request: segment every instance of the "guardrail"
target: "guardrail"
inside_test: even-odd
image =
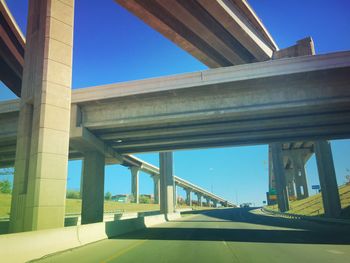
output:
[[[303,220],[319,222],[324,223],[341,224],[350,225],[350,220],[345,219],[329,218],[320,217],[301,215],[295,214],[282,212],[276,211],[271,210],[266,208],[267,207],[262,207],[261,210],[264,213],[285,218],[292,219]]]
[[[277,215],[281,217],[293,219],[304,219],[304,216],[302,215],[293,214],[289,213],[281,212],[268,209],[265,207],[263,207],[261,208],[262,212],[263,212],[267,214],[273,215]]]

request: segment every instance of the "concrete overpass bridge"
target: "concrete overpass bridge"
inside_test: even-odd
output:
[[[13,77],[6,85],[14,84],[14,90],[19,94],[18,86],[21,80],[21,100],[0,103],[0,149],[3,165],[12,165],[15,159],[15,173],[11,212],[11,231],[16,232],[63,227],[67,166],[68,158],[84,158],[82,224],[97,223],[93,225],[67,229],[63,238],[80,239],[72,245],[67,242],[59,248],[66,249],[109,237],[107,227],[101,224],[103,213],[104,165],[115,163],[131,167],[133,191],[137,198],[138,176],[140,169],[159,179],[159,199],[161,212],[171,218],[175,202],[175,184],[220,202],[226,201],[173,175],[172,150],[262,144],[270,144],[270,182],[274,181],[280,211],[288,210],[287,171],[293,169],[294,179],[302,173],[302,167],[311,152],[315,152],[317,161],[324,205],[327,217],[339,216],[340,204],[330,146],[326,140],[350,137],[350,51],[315,56],[311,38],[298,41],[296,45],[280,50],[247,2],[242,0],[222,1],[201,0],[191,1],[142,0],[116,1],[208,66],[210,70],[189,74],[94,87],[72,91],[71,86],[74,21],[74,0],[30,0],[26,48],[22,75],[20,66],[21,43],[14,20],[7,19],[2,25],[6,32],[1,34],[1,44],[11,35],[6,47],[17,47],[1,53]],[[160,169],[127,154],[160,151]],[[5,245],[17,244],[20,237],[27,237],[25,233],[6,240]],[[227,218],[219,213],[217,218],[242,220],[240,213]],[[115,235],[124,228],[108,228]],[[49,237],[61,237],[61,233],[50,232]],[[90,234],[99,229],[97,239]],[[35,236],[48,236],[43,231]],[[17,55],[17,61],[8,59]],[[56,251],[46,250],[46,254],[57,252]]]
[[[330,148],[325,140],[349,137],[349,81],[350,52],[343,52],[314,56],[312,39],[302,40],[290,48],[279,50],[260,21],[245,1],[148,1],[117,1],[181,47],[185,49],[211,68],[224,67],[190,74],[95,87],[71,91],[72,45],[74,0],[48,2],[36,0],[29,8],[33,15],[40,18],[36,24],[29,18],[21,98],[16,114],[13,101],[2,105],[3,136],[2,145],[7,151],[16,144],[16,172],[12,208],[12,231],[32,230],[61,226],[63,222],[64,203],[62,198],[65,187],[66,170],[69,153],[72,158],[84,155],[83,203],[84,223],[99,222],[101,218],[103,203],[103,168],[106,163],[125,163],[124,154],[141,152],[160,151],[160,201],[162,213],[173,212],[174,181],[171,150],[271,143],[271,153],[280,210],[284,211],[288,208],[283,157],[283,142],[297,142],[314,141],[324,199],[326,214],[336,216],[340,211],[336,197],[337,193],[333,163]],[[58,196],[42,191],[48,187],[54,189]],[[11,128],[18,121],[17,131],[11,135]],[[34,3],[40,3],[43,9],[36,9]],[[54,168],[54,172],[47,178],[47,171]]]
[[[14,167],[16,152],[16,143],[19,108],[19,100],[11,100],[13,101],[0,102],[0,124],[3,129],[0,133],[0,168]],[[106,165],[118,163],[121,159],[121,165],[128,167],[131,171],[132,183],[131,191],[134,196],[135,202],[138,203],[139,197],[139,185],[138,180],[140,170],[141,171],[151,176],[154,182],[154,192],[155,202],[159,204],[159,185],[160,175],[159,168],[132,155],[126,155],[118,156],[118,158],[112,159],[109,154],[106,158]],[[235,206],[234,204],[200,187],[179,177],[174,176],[175,185],[181,187],[185,190],[194,193],[198,196],[198,204],[202,206],[202,198],[206,199],[208,204],[212,201],[215,206],[219,203],[223,206]],[[69,155],[69,160],[83,160],[84,158],[83,154],[71,148]],[[191,197],[187,195],[188,204],[191,204]]]

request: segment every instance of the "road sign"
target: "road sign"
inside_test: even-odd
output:
[[[320,189],[320,185],[312,185],[312,189],[319,190]]]

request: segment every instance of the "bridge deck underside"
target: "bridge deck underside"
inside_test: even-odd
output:
[[[279,141],[291,141],[344,138],[349,136],[350,126],[350,107],[348,94],[344,94],[344,87],[349,87],[350,82],[346,75],[350,73],[349,69],[339,69],[332,72],[322,72],[303,74],[297,74],[286,77],[269,78],[219,85],[161,93],[128,98],[117,99],[110,103],[121,108],[123,112],[128,112],[128,117],[104,105],[83,105],[83,111],[86,118],[83,125],[116,149],[119,153],[129,153],[181,149],[213,147],[235,145],[248,145],[274,142]],[[305,78],[314,81],[304,82]]]
[[[81,125],[121,154],[142,152],[228,146],[263,144],[274,142],[297,142],[287,147],[301,147],[300,142],[324,139],[349,138],[350,131],[350,52],[343,52],[324,55],[294,58],[231,67],[169,77],[74,90],[72,96],[73,104],[78,105],[82,113]],[[16,109],[9,103],[0,106],[0,122],[3,128],[0,132],[0,145],[9,147],[15,142],[16,128]]]

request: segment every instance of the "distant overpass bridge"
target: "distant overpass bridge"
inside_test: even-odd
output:
[[[0,123],[2,128],[0,134],[0,168],[14,167],[16,152],[16,144],[19,107],[19,100],[14,100],[12,101],[0,102]],[[132,167],[137,168],[137,172],[141,171],[152,176],[155,182],[154,191],[155,200],[159,203],[159,177],[160,175],[159,168],[132,155],[122,155],[115,159],[112,159],[109,154],[109,164],[114,164],[119,162],[121,157],[121,165],[131,168]],[[215,204],[219,203],[224,206],[235,206],[234,204],[198,186],[179,177],[174,176],[175,184],[185,189],[194,193],[198,196],[207,199],[207,202],[211,201]],[[72,149],[70,151],[70,160],[84,159],[84,155]],[[138,197],[138,190],[132,189],[132,190]],[[201,201],[198,205],[202,205]]]

